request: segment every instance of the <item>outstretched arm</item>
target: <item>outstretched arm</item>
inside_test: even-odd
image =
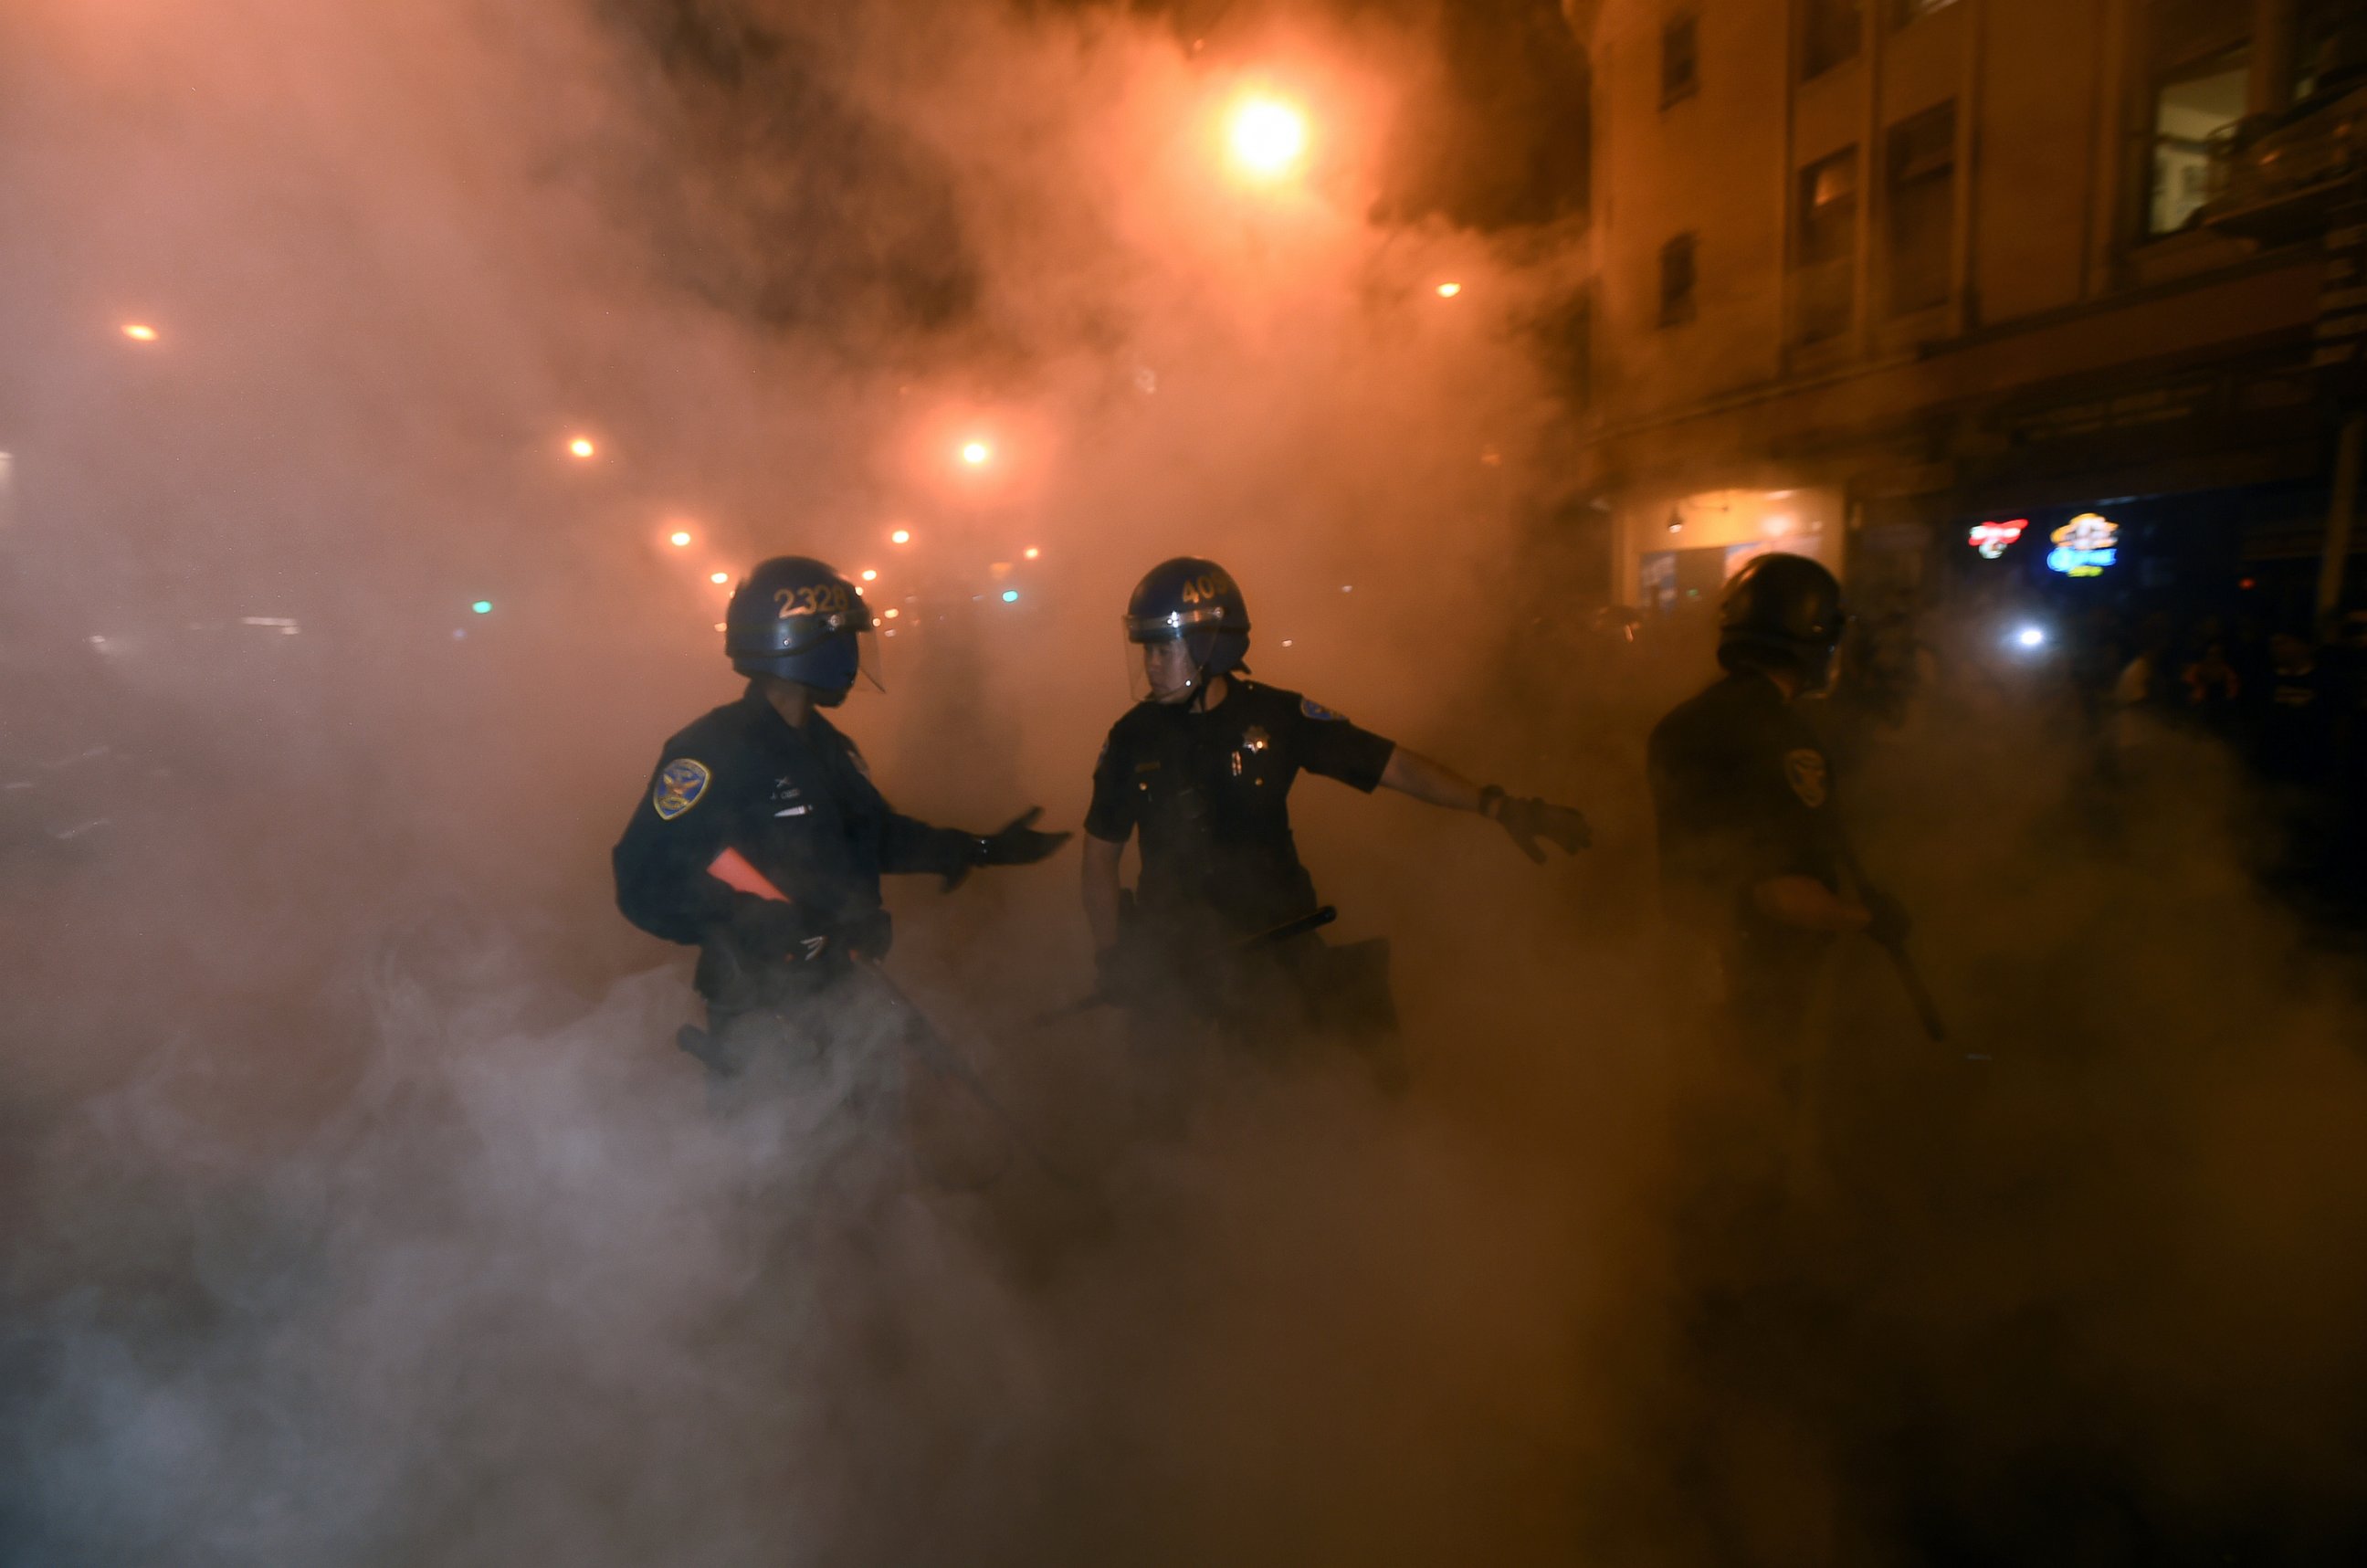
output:
[[[1483,789],[1450,767],[1400,745],[1392,752],[1380,780],[1382,786],[1450,811],[1481,812]]]
[[[1546,857],[1537,842],[1541,837],[1570,853],[1591,845],[1591,831],[1580,812],[1534,798],[1508,796],[1500,787],[1479,787],[1444,765],[1399,746],[1391,755],[1379,782],[1384,786],[1448,810],[1475,812],[1498,822],[1530,858],[1541,863]]]

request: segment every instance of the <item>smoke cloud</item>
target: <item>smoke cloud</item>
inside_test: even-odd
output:
[[[1849,776],[1868,857],[1925,915],[1918,940],[1965,1044],[1926,1049],[1872,955],[1842,977],[1813,1253],[1822,1312],[1796,1395],[1725,1388],[1691,1356],[1670,1194],[1727,1157],[1695,1133],[1693,1052],[1657,982],[1642,734],[1708,670],[1699,644],[1592,642],[1586,589],[1564,586],[1571,417],[1554,371],[1584,260],[1558,140],[1503,140],[1489,83],[1535,65],[1517,8],[1274,8],[1223,20],[1090,7],[439,0],[396,7],[22,1],[0,15],[0,297],[6,745],[0,890],[14,1051],[5,1115],[10,1556],[39,1562],[902,1562],[1999,1561],[2042,1539],[2069,1560],[2331,1556],[2358,1542],[2362,1085],[2355,957],[2325,951],[2245,873],[2242,791],[2183,754],[2109,792],[2035,710],[1947,682]],[[1583,805],[1599,848],[1537,872],[1481,823],[1308,783],[1296,800],[1303,851],[1350,937],[1391,936],[1418,1091],[1391,1104],[1345,1063],[1230,1075],[1180,1141],[1132,1141],[1114,1024],[1034,1022],[1090,973],[1068,863],[895,890],[898,975],[1077,1182],[1007,1159],[991,1180],[924,1181],[845,1080],[748,1118],[717,1119],[672,1034],[694,1011],[685,961],[615,916],[606,858],[664,735],[730,695],[713,576],[791,550],[878,574],[889,686],[846,713],[891,800],[928,819],[987,827],[1035,802],[1076,824],[1098,740],[1127,701],[1116,613],[1144,567],[1186,550],[1224,559],[1255,606],[1257,671],[1477,775]],[[1308,116],[1304,165],[1261,182],[1229,160],[1224,116],[1245,93],[1285,97]],[[1700,1506],[1703,1428],[1741,1508]]]

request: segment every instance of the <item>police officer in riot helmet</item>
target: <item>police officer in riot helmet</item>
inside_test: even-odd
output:
[[[1728,584],[1720,605],[1718,658],[1726,675],[1664,717],[1651,733],[1648,754],[1666,904],[1678,927],[1698,937],[1717,963],[1728,1017],[1754,1036],[1795,1044],[1805,1014],[1814,960],[1837,935],[1866,931],[1885,940],[1904,937],[1905,916],[1892,902],[1852,881],[1847,843],[1835,814],[1833,778],[1827,749],[1798,703],[1827,689],[1845,621],[1840,586],[1828,568],[1804,556],[1773,552],[1752,559]]]
[[[1040,862],[1070,835],[1034,831],[1034,810],[990,835],[931,825],[895,812],[879,792],[855,744],[823,714],[842,704],[859,678],[879,684],[871,614],[855,585],[826,563],[786,555],[763,562],[735,588],[726,617],[725,653],[749,683],[739,699],[714,710],[669,739],[613,858],[619,907],[631,923],[656,937],[700,949],[694,983],[708,1004],[709,1033],[684,1035],[711,1069],[727,1075],[742,1068],[783,1025],[830,994],[856,961],[885,956],[892,931],[879,892],[882,873],[936,873],[950,889],[974,868]]]
[[[1216,562],[1184,556],[1156,565],[1136,586],[1123,621],[1136,704],[1112,727],[1096,766],[1084,847],[1082,892],[1105,994],[1131,1000],[1137,1013],[1191,1014],[1251,1043],[1273,1042],[1308,1027],[1370,1040],[1392,1026],[1380,949],[1328,949],[1311,933],[1262,945],[1261,937],[1302,922],[1318,908],[1313,885],[1295,849],[1287,796],[1300,771],[1322,774],[1366,792],[1384,786],[1444,807],[1493,819],[1533,860],[1544,861],[1546,843],[1571,853],[1591,842],[1578,811],[1477,784],[1297,694],[1247,678],[1252,624],[1241,588]],[[1119,887],[1125,844],[1138,833],[1142,869],[1131,906]]]

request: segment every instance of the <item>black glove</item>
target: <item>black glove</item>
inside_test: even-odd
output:
[[[1537,841],[1542,838],[1570,853],[1591,846],[1591,830],[1580,812],[1532,797],[1512,797],[1492,784],[1482,792],[1482,812],[1500,824],[1525,855],[1535,862],[1543,863],[1547,858]]]
[[[1041,815],[1041,808],[1031,808],[992,835],[971,836],[967,858],[945,873],[944,886],[948,892],[961,883],[973,867],[1033,864],[1049,857],[1071,836],[1070,832],[1046,833],[1034,830],[1031,824]]]
[[[817,919],[801,905],[793,903],[746,896],[736,901],[727,929],[730,944],[743,958],[760,965],[776,963],[798,964],[821,960],[834,947],[832,927]]]
[[[1859,890],[1861,903],[1871,915],[1865,933],[1879,945],[1888,948],[1902,946],[1913,930],[1912,918],[1898,901],[1882,890],[1867,887]]]
[[[839,928],[843,945],[851,955],[876,961],[885,959],[892,948],[893,918],[884,908],[876,908],[865,914],[843,919]]]

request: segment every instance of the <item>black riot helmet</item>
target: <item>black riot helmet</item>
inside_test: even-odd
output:
[[[1773,665],[1797,671],[1806,690],[1822,689],[1845,623],[1840,583],[1825,566],[1807,557],[1784,552],[1754,556],[1727,584],[1720,605],[1718,658],[1725,668]]]
[[[879,686],[872,616],[856,586],[826,563],[802,556],[780,556],[762,562],[736,585],[727,611],[725,649],[736,670],[749,676],[772,675],[810,687],[819,706],[832,707],[843,701],[860,673]]]
[[[1186,685],[1176,690],[1196,690],[1208,676],[1245,669],[1251,623],[1244,597],[1230,574],[1217,563],[1203,558],[1177,557],[1156,565],[1138,582],[1129,600],[1124,625],[1128,644],[1182,643],[1187,654],[1190,672]],[[1137,675],[1136,697],[1160,695],[1172,698],[1177,692],[1153,693],[1141,669],[1147,662],[1138,655],[1129,661]]]

